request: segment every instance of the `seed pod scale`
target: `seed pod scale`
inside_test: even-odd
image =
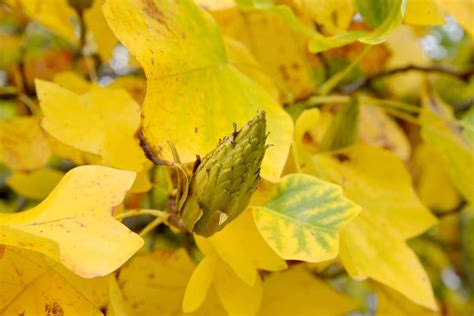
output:
[[[234,124],[234,132],[220,141],[216,148],[204,158],[195,170],[190,182],[188,196],[180,212],[184,226],[190,231],[203,236],[209,236],[220,230],[238,216],[247,206],[260,178],[260,168],[266,148],[266,121],[265,112],[260,112],[239,131]]]

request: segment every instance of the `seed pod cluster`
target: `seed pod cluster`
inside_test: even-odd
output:
[[[180,212],[184,226],[190,231],[203,236],[209,236],[220,230],[238,216],[247,206],[260,178],[259,173],[266,147],[266,123],[265,112],[260,112],[238,132],[234,126],[235,132],[221,140],[215,149],[204,158],[194,171],[189,188],[188,195]]]

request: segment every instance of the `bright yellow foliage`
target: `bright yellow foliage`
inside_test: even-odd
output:
[[[181,304],[189,277],[190,278],[194,265],[184,249],[180,250],[156,250],[150,253],[137,255],[128,264],[124,266],[119,276],[118,283],[121,288],[126,306],[136,315],[152,315],[156,314],[165,315],[182,315]],[[222,308],[218,302],[209,300],[196,312],[190,315],[220,315],[224,314]],[[203,294],[199,292],[192,292],[196,295]]]
[[[115,170],[110,168],[97,166],[82,166],[74,169],[65,175],[58,185],[44,201],[32,209],[20,213],[8,214],[0,214],[0,243],[11,246],[19,247],[42,253],[62,263],[73,272],[83,277],[95,277],[107,274],[119,267],[142,246],[143,240],[124,226],[111,217],[111,213],[121,202],[126,192],[133,183],[135,176],[133,172]]]
[[[79,95],[52,83],[38,80],[36,84],[43,113],[42,126],[47,132],[60,141],[65,144],[85,152],[101,156],[103,165],[140,172],[148,163],[139,145],[139,141],[135,136],[140,124],[140,107],[126,91],[118,89],[108,89],[92,86],[87,93]]]
[[[52,261],[37,253],[13,247],[7,247],[3,256],[0,260],[0,286],[2,290],[0,294],[0,314],[6,315],[102,315],[98,308],[100,306],[93,304],[98,302],[90,293],[84,292],[78,287],[77,277],[69,275],[62,270],[59,264]],[[88,288],[94,288],[100,292],[100,281],[89,280]]]
[[[291,119],[279,106],[273,97],[260,88],[258,84],[238,71],[229,61],[217,26],[211,18],[191,1],[174,2],[165,0],[156,2],[123,0],[119,1],[109,0],[104,6],[104,13],[109,24],[116,35],[140,62],[146,73],[147,79],[147,93],[143,106],[143,135],[151,151],[157,156],[169,160],[173,159],[167,144],[168,140],[174,144],[184,162],[194,161],[196,154],[204,155],[214,148],[218,140],[231,131],[234,122],[240,127],[260,110],[267,111],[267,128],[269,132],[268,142],[275,146],[266,152],[262,167],[262,176],[271,181],[277,181],[283,168],[289,148],[292,128]]]
[[[6,184],[16,192],[24,197],[32,199],[40,200],[46,197],[63,177],[64,173],[57,170],[46,168],[45,168],[29,173],[24,173],[16,172],[6,179]]]
[[[287,271],[269,276],[263,283],[264,292],[260,309],[258,315],[278,316],[295,315],[341,315],[354,309],[357,305],[356,301],[333,290],[329,286],[312,275],[310,271],[306,269],[304,265],[300,264]]]
[[[32,171],[43,167],[48,161],[51,155],[51,151],[44,133],[40,126],[38,118],[32,117],[18,117],[7,121],[0,122],[0,161],[14,171]]]
[[[418,175],[416,179],[416,186],[418,195],[425,205],[431,209],[441,211],[451,210],[460,204],[461,197],[453,183],[443,167],[443,165],[430,148],[425,143],[418,146],[413,158],[414,159],[413,163],[418,171]]]
[[[415,254],[405,243],[407,239],[419,235],[435,224],[436,220],[417,198],[410,182],[410,178],[398,158],[386,151],[372,147],[359,145],[338,152],[313,156],[313,162],[319,176],[326,180],[340,184],[343,188],[345,194],[359,204],[362,208],[362,213],[341,232],[340,257],[349,274],[356,279],[372,278],[397,290],[415,302],[432,309],[437,309],[429,280]]]
[[[407,3],[404,19],[405,23],[417,25],[435,25],[444,24],[444,19],[437,5],[435,0],[408,0]]]

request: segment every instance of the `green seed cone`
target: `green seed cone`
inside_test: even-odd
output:
[[[237,131],[221,140],[215,149],[205,157],[196,169],[192,177],[187,198],[182,207],[181,214],[184,225],[188,230],[207,237],[222,229],[227,224],[237,217],[247,206],[260,178],[259,176],[262,160],[265,152],[266,130],[265,112],[260,112],[239,131]]]

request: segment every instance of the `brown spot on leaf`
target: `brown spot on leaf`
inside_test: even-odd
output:
[[[285,66],[284,65],[280,65],[279,68],[279,70],[284,81],[288,81],[290,80],[290,76]]]
[[[61,306],[56,302],[52,302],[45,305],[45,314],[49,316],[63,316],[64,314],[64,312]]]
[[[339,162],[343,163],[349,161],[350,161],[350,157],[348,155],[341,153],[337,153],[339,154],[334,154],[333,157],[337,159]]]

